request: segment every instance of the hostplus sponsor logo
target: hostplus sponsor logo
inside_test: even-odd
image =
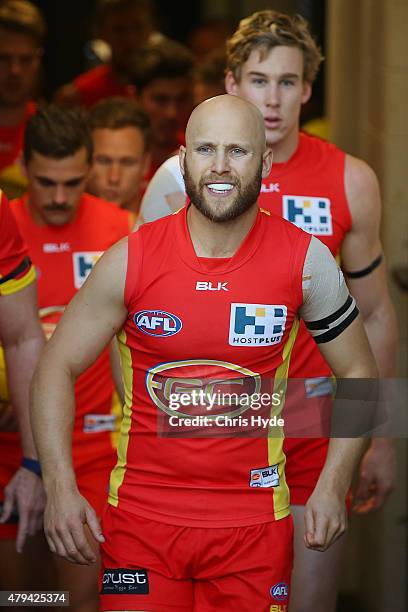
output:
[[[182,321],[178,316],[161,310],[144,310],[136,313],[133,318],[136,327],[142,332],[150,336],[165,337],[174,335],[182,329]]]
[[[245,346],[250,345],[256,347],[278,344],[282,339],[285,329],[287,314],[287,307],[282,305],[249,304],[239,303],[231,303],[229,344],[233,346]]]
[[[75,289],[80,289],[86,280],[95,265],[104,252],[98,251],[96,252],[77,252],[73,253],[74,282]]]
[[[314,235],[333,235],[331,211],[331,204],[329,198],[319,197],[297,196],[291,196],[285,195],[283,198],[283,217],[305,231]]]

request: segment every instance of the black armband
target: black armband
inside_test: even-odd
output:
[[[305,325],[317,344],[328,342],[334,339],[342,333],[354,320],[358,316],[359,312],[354,299],[349,295],[346,301],[337,311],[326,317],[317,321],[309,322],[305,320]]]
[[[370,265],[363,269],[359,271],[354,272],[350,272],[344,271],[344,273],[347,277],[352,279],[355,278],[360,278],[365,276],[369,274],[380,265],[383,259],[383,254],[380,254]]]
[[[25,257],[21,263],[14,269],[10,272],[4,276],[0,277],[0,284],[6,283],[7,282],[15,278],[19,275],[26,271],[31,265],[31,261],[29,257]]]

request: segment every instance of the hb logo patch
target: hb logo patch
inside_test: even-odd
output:
[[[283,305],[250,304],[236,303],[232,303],[231,306],[229,340],[229,344],[233,346],[242,346],[251,345],[255,347],[276,344],[281,341],[284,333],[287,314],[287,307]]]
[[[330,213],[331,204],[329,198],[319,197],[295,196],[283,196],[283,217],[308,233],[315,235],[333,235],[331,211]]]
[[[84,283],[91,271],[93,267],[104,252],[77,252],[73,254],[74,285],[76,289],[80,289]]]

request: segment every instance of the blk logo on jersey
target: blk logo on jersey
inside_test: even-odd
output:
[[[228,291],[227,284],[228,286],[228,282],[215,282],[197,281],[196,284],[196,290],[199,291]]]
[[[151,336],[165,337],[174,335],[182,329],[182,323],[179,317],[173,314],[159,310],[144,310],[136,313],[133,318],[135,324],[140,331]]]
[[[286,196],[283,196],[283,217],[305,231],[314,235],[332,235],[333,233],[331,212],[330,211],[331,204],[329,198],[318,197],[296,196]]]
[[[93,268],[96,263],[103,253],[101,250],[97,252],[79,252],[73,253],[74,284],[76,289],[80,289],[86,280]]]
[[[249,486],[252,488],[266,488],[275,487],[279,486],[279,475],[278,464],[277,464],[263,468],[255,469],[250,470],[250,479]]]
[[[284,305],[275,305],[253,304],[233,303],[231,306],[229,340],[229,344],[233,346],[245,346],[250,345],[256,347],[277,344],[281,342],[285,329],[287,314],[287,307]]]
[[[262,182],[260,192],[263,193],[267,193],[280,192],[280,184],[278,183],[268,183]]]

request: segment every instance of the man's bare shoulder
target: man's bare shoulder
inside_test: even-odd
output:
[[[380,195],[378,179],[373,169],[363,160],[350,155],[346,155],[345,170],[345,189],[353,220],[359,219],[363,214],[366,219],[368,215],[377,214],[380,208]]]

